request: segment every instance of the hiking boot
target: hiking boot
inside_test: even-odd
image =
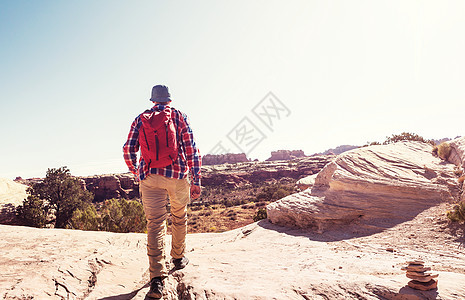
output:
[[[147,295],[148,298],[159,299],[162,297],[163,288],[164,288],[163,282],[161,277],[155,277],[151,279],[150,284],[150,289]]]
[[[174,265],[174,269],[177,270],[185,268],[189,262],[188,258],[186,257],[181,257],[183,258],[173,259],[172,261]]]

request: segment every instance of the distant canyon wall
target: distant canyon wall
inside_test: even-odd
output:
[[[235,154],[231,155],[216,156],[209,161],[209,155],[203,156],[204,161],[206,157],[207,162],[215,162],[214,166],[206,164],[202,167],[202,176],[201,180],[203,186],[223,186],[233,188],[245,184],[261,184],[267,181],[274,180],[278,181],[284,178],[288,178],[292,180],[296,180],[309,175],[318,173],[322,168],[334,158],[334,156],[326,155],[299,158],[291,162],[285,160],[261,162],[256,161],[252,162],[248,160],[245,154]],[[130,173],[124,173],[122,174],[110,174],[79,177],[82,187],[95,195],[94,201],[98,202],[113,198],[123,198],[130,199],[139,197],[139,184],[135,179],[134,175]],[[37,178],[31,179],[18,179],[16,180],[26,184],[31,185],[42,180]],[[236,161],[236,163],[220,164],[215,163],[222,161]],[[304,153],[295,150],[294,154],[299,155]],[[277,150],[276,153],[282,153]]]
[[[204,155],[202,158],[202,164],[205,165],[216,165],[230,163],[248,162],[249,160],[246,155],[245,153],[233,154],[235,153],[229,153],[225,154],[220,154],[216,155],[210,154]]]
[[[126,198],[130,199],[139,197],[139,185],[136,181],[134,175],[130,173],[125,173],[121,174],[98,175],[85,177],[80,177],[83,182],[83,187],[91,192],[95,195],[94,201],[98,201],[97,202],[113,198]]]
[[[271,151],[271,157],[267,159],[267,161],[286,160],[292,160],[297,158],[301,158],[306,156],[303,150],[279,150],[275,151]]]

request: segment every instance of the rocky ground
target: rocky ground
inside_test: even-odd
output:
[[[411,141],[388,145],[367,147],[347,152],[325,166],[318,174],[306,183],[310,188],[267,205],[268,219],[221,233],[203,233],[189,234],[187,238],[187,255],[191,262],[185,269],[171,272],[165,283],[164,299],[437,299],[465,299],[465,224],[450,222],[445,213],[464,197],[463,170],[465,166],[465,138],[450,141],[450,161],[444,161],[433,155],[430,146]],[[43,229],[0,225],[0,262],[2,266],[0,277],[0,296],[4,299],[144,299],[148,289],[148,270],[144,234],[120,234],[104,232],[86,232],[75,230]],[[418,291],[407,286],[409,280],[401,269],[411,260],[422,260],[435,274],[439,274],[437,288],[429,291]],[[217,174],[222,174],[225,185],[237,190],[251,183],[247,176],[264,174],[260,180],[276,183],[268,171],[246,169],[241,176],[228,169],[216,170]],[[291,178],[293,163],[289,161],[281,170],[274,168],[271,173]]]
[[[409,221],[375,234],[364,235],[371,230],[357,226],[349,226],[342,230],[329,231],[319,234],[297,229],[291,229],[274,225],[265,220],[231,231],[220,233],[189,234],[187,240],[190,263],[184,270],[172,272],[166,282],[165,299],[465,299],[465,280],[464,227],[449,223],[444,213],[452,205],[443,203],[424,211]],[[0,278],[0,298],[5,299],[144,299],[148,289],[148,276],[144,234],[120,234],[104,232],[86,232],[74,230],[42,229],[1,225],[0,259],[2,267]],[[417,291],[406,286],[409,280],[400,268],[412,259],[423,259],[439,276],[438,289],[426,292]]]

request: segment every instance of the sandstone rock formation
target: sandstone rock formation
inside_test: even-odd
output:
[[[332,224],[345,224],[357,221],[364,224],[382,228],[389,227],[412,218],[425,209],[443,201],[451,201],[459,195],[457,177],[454,173],[454,165],[442,162],[439,158],[433,156],[431,145],[418,142],[399,142],[394,144],[371,146],[352,150],[339,155],[335,160],[324,167],[317,175],[313,187],[302,192],[288,196],[267,206],[268,217],[271,222],[285,226],[312,227],[320,231]]]
[[[106,199],[117,198],[134,198],[139,197],[139,186],[135,179],[133,174],[129,173],[124,173],[122,174],[118,174],[98,175],[85,177],[81,177],[85,183],[85,188],[91,192],[95,194],[95,201],[102,201]]]
[[[232,188],[251,183],[262,183],[267,180],[275,180],[279,181],[282,178],[287,178],[298,179],[305,176],[317,173],[329,162],[333,159],[334,156],[315,156],[296,159],[294,163],[284,162],[254,162],[246,161],[241,163],[231,164],[224,164],[212,166],[207,165],[202,167],[202,186],[224,186]],[[95,201],[101,201],[112,198],[135,198],[139,197],[139,183],[135,181],[135,177],[130,173],[112,174],[80,177],[83,181],[83,187],[95,194]]]
[[[450,162],[456,165],[459,169],[459,170],[462,180],[465,179],[465,137],[461,137],[463,138],[458,138],[448,142],[450,146],[451,150],[448,160]],[[461,189],[462,191],[461,198],[460,196],[461,201],[465,201],[465,181],[462,181],[462,185]]]
[[[302,191],[313,186],[315,184],[315,180],[318,174],[316,173],[317,174],[313,174],[300,179],[296,182],[297,187]]]
[[[443,299],[452,300],[465,299],[465,286],[459,283],[465,282],[465,255],[459,247],[461,242],[444,226],[444,205],[426,210],[410,221],[370,236],[357,237],[356,228],[348,226],[342,231],[329,231],[319,234],[276,226],[265,220],[225,233],[191,234],[187,235],[187,255],[191,262],[185,269],[171,273],[165,282],[166,288],[164,299],[373,299]],[[0,275],[0,299],[144,299],[148,289],[148,263],[146,253],[146,234],[127,234],[56,229],[42,229],[0,225],[0,261],[2,268]],[[405,275],[400,269],[404,262],[418,257],[429,262],[441,279],[435,291],[416,291],[407,286]]]
[[[448,142],[451,148],[451,151],[449,156],[448,161],[462,168],[462,172],[465,168],[465,137],[463,138],[459,138]]]
[[[26,191],[28,186],[4,178],[0,178],[0,224],[8,224],[14,221],[14,216],[16,207],[22,204],[24,200],[28,197]]]
[[[317,173],[335,157],[333,156],[315,156],[297,159],[293,162],[283,161],[255,162],[249,162],[233,165],[226,164],[219,166],[206,166],[202,168],[202,186],[220,186],[225,185],[234,186],[238,186],[251,183],[261,184],[265,181],[272,180],[278,181],[283,178],[290,178],[295,180],[313,174]]]
[[[360,147],[361,146],[347,145],[340,145],[335,148],[331,148],[321,153],[318,154],[323,155],[338,155],[350,150],[355,149]]]
[[[225,154],[218,154],[220,155],[207,154],[202,157],[202,164],[205,165],[215,165],[228,163],[230,164],[249,161],[245,153],[234,154],[232,153],[229,153]]]
[[[305,157],[304,151],[300,150],[279,150],[275,151],[271,151],[271,157],[266,160],[267,161],[286,160],[291,160],[293,159]]]

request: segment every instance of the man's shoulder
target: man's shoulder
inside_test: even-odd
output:
[[[183,112],[173,107],[171,107],[171,109],[174,115],[175,116],[179,118],[182,117],[183,120],[186,120],[188,115]]]

